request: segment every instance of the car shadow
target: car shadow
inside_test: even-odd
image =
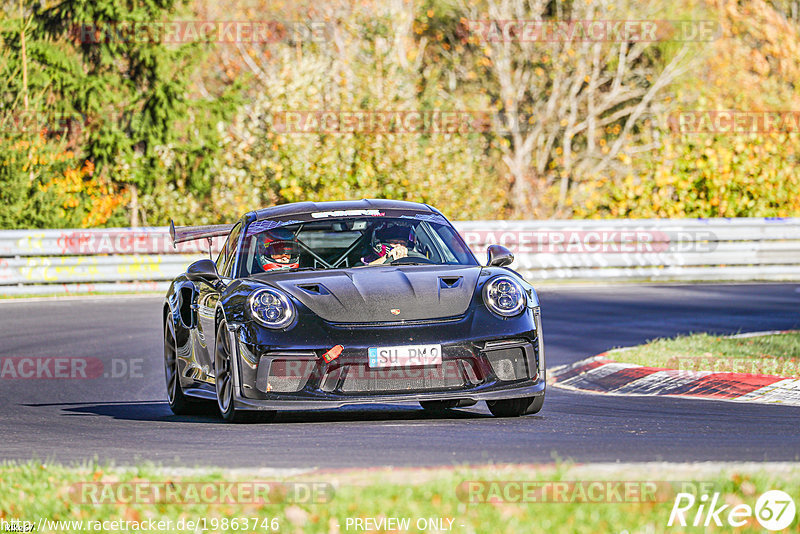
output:
[[[138,421],[169,421],[193,423],[211,423],[219,421],[216,413],[212,411],[213,405],[210,405],[208,415],[203,414],[186,416],[177,416],[172,413],[166,401],[120,401],[116,402],[90,403],[86,402],[60,403],[36,403],[22,404],[22,406],[33,407],[56,407],[62,410],[62,415],[68,417],[91,416],[103,416],[121,420]]]
[[[291,424],[347,422],[377,422],[443,420],[462,420],[492,418],[491,414],[476,412],[474,407],[470,409],[455,409],[438,412],[427,411],[418,406],[382,404],[356,405],[335,409],[296,411],[280,411],[272,422],[265,424]],[[163,401],[122,401],[98,403],[39,403],[21,404],[28,407],[59,407],[62,411],[62,415],[69,417],[94,416],[110,417],[117,420],[173,422],[178,423],[224,423],[216,413],[214,404],[208,403],[208,414],[177,416],[172,413],[167,403]]]

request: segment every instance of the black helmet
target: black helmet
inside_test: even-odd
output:
[[[412,228],[408,226],[397,224],[383,224],[374,230],[372,238],[372,245],[374,250],[379,254],[381,254],[385,245],[392,241],[404,241],[408,247],[413,247],[414,239],[414,233]]]

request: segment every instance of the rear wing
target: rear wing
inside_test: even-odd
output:
[[[224,236],[228,235],[233,228],[235,224],[223,224],[215,225],[193,226],[175,227],[174,222],[170,222],[170,234],[174,247],[179,243],[201,239],[208,239],[210,241],[213,237]]]

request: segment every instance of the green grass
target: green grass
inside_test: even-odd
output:
[[[129,521],[170,520],[172,527],[164,531],[179,532],[175,526],[178,521],[205,519],[209,523],[220,518],[241,518],[276,519],[280,532],[358,532],[353,527],[347,528],[347,518],[411,518],[410,532],[417,532],[416,523],[421,518],[453,518],[452,533],[539,532],[557,533],[636,532],[705,532],[703,527],[666,527],[675,498],[675,485],[646,502],[608,503],[578,502],[521,503],[516,502],[472,503],[457,490],[461,484],[470,481],[661,481],[705,482],[705,491],[697,494],[718,492],[723,502],[742,503],[754,507],[759,495],[769,489],[781,489],[800,501],[800,464],[744,468],[727,464],[710,468],[690,464],[670,465],[573,466],[562,464],[543,466],[496,466],[425,469],[391,469],[309,472],[298,476],[277,478],[219,471],[203,471],[181,476],[149,466],[130,469],[117,469],[91,464],[74,467],[29,462],[20,464],[7,463],[0,467],[0,518],[29,520],[38,525],[39,519],[70,521],[117,520]],[[175,487],[185,487],[187,482],[247,482],[252,480],[331,484],[334,489],[331,499],[324,503],[222,504],[83,504],[73,489],[80,483],[172,482]],[[738,529],[722,528],[715,532],[757,532],[763,530],[752,517],[748,525]],[[206,532],[237,532],[235,528],[210,528]],[[87,525],[81,530],[74,526],[65,531],[89,531]],[[686,515],[691,522],[697,507]],[[261,529],[248,528],[245,532],[265,532]],[[124,532],[118,528],[109,528],[106,532]],[[320,464],[325,462],[321,451]],[[797,529],[797,519],[791,529]]]
[[[744,338],[734,338],[697,334],[669,339],[657,339],[636,347],[609,351],[609,357],[615,361],[655,367],[689,370],[707,370],[719,372],[738,372],[775,375],[790,377],[800,377],[800,332]]]

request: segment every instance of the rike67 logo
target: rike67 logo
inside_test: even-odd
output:
[[[725,503],[720,500],[720,493],[715,493],[711,496],[704,494],[697,498],[693,495],[688,493],[677,493],[667,526],[702,526],[707,527],[713,524],[720,527],[726,524],[732,527],[741,527],[747,525],[753,516],[763,528],[772,531],[779,531],[787,528],[793,523],[796,513],[795,504],[791,496],[781,490],[771,490],[762,494],[757,500],[754,509],[749,505],[741,503],[734,506]]]

